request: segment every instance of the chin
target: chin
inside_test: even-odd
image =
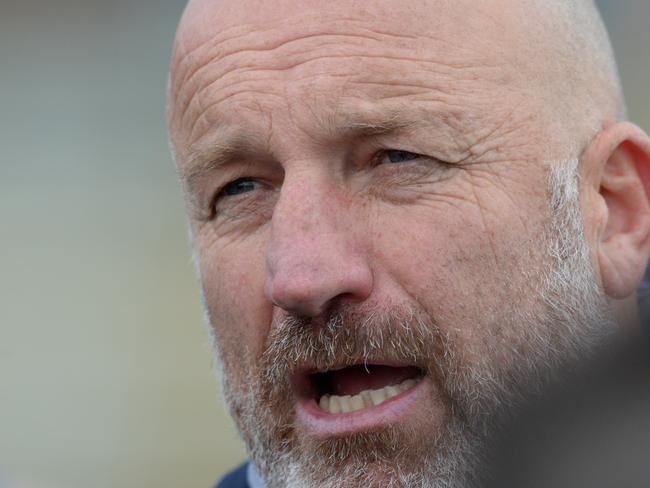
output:
[[[276,450],[273,456],[269,456],[269,450],[257,451],[261,456],[255,460],[256,465],[261,467],[269,488],[429,488],[471,488],[469,473],[473,472],[473,463],[482,447],[481,441],[459,420],[445,415],[444,420],[426,419],[427,412],[423,411],[423,416],[411,419],[414,421],[390,425],[376,430],[324,437],[305,432],[296,428],[291,432],[290,441],[284,444],[284,452],[280,453]],[[277,448],[283,443],[277,438],[273,442]]]

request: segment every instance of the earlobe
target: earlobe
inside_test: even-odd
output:
[[[650,254],[650,139],[641,129],[629,123],[620,123],[608,128],[599,136],[597,145],[591,153],[591,164],[601,164],[599,192],[607,208],[602,230],[599,234],[598,257],[602,281],[606,294],[612,298],[621,299],[630,296],[641,282]]]

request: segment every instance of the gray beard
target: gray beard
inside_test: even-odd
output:
[[[588,355],[616,329],[607,301],[598,286],[584,235],[579,205],[577,160],[553,164],[550,168],[549,197],[552,218],[547,236],[539,241],[548,243],[549,267],[529,279],[538,283],[539,312],[512,317],[508,326],[517,334],[508,348],[488,345],[474,362],[463,362],[457,338],[451,333],[443,331],[425,311],[408,306],[398,306],[382,312],[343,309],[328,317],[317,328],[297,316],[273,326],[264,355],[248,374],[246,385],[231,383],[233,376],[226,361],[218,363],[227,406],[245,440],[249,454],[269,488],[332,488],[359,487],[376,488],[467,488],[474,485],[486,440],[520,403],[546,386],[564,366]],[[309,364],[324,368],[344,358],[371,360],[376,356],[408,360],[439,380],[448,407],[442,428],[419,443],[414,441],[423,435],[400,427],[324,441],[299,436],[295,431],[291,387],[286,380],[299,364]],[[216,358],[224,357],[214,334],[214,327],[210,326]]]

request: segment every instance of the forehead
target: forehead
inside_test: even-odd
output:
[[[409,105],[439,113],[444,118],[475,117],[501,93],[511,92],[517,76],[517,54],[510,46],[515,45],[521,29],[512,20],[517,17],[516,9],[501,9],[501,2],[431,1],[380,2],[371,6],[364,2],[341,1],[325,2],[306,1],[293,6],[285,2],[222,2],[199,0],[190,4],[181,24],[172,66],[171,103],[172,126],[189,145],[218,125],[230,125],[235,118],[240,124],[246,123],[269,126],[272,118],[289,120],[305,129],[314,123],[321,129],[323,120],[343,114],[353,105],[372,113],[382,106],[393,112]]]
[[[388,0],[374,2],[347,0],[332,0],[325,2],[321,0],[190,0],[181,20],[176,40],[180,54],[185,54],[208,41],[232,40],[240,34],[254,32],[260,34],[291,38],[300,33],[302,28],[315,24],[321,27],[324,33],[336,25],[356,27],[355,35],[363,36],[363,29],[367,29],[367,34],[384,33],[408,38],[420,36],[466,44],[478,39],[482,44],[490,37],[506,38],[520,24],[532,15],[538,14],[529,0]],[[452,39],[458,35],[472,32],[472,38]]]

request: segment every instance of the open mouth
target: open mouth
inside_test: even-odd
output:
[[[416,367],[408,366],[393,366],[373,364],[358,364],[352,366],[308,374],[306,378],[305,393],[313,398],[321,411],[332,415],[343,414],[370,409],[404,393],[418,385],[424,375],[422,370]]]

